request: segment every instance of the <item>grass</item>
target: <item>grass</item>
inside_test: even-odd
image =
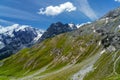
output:
[[[114,75],[113,70],[113,64],[114,66],[113,56],[115,53],[116,52],[110,53],[109,52],[104,54],[103,54],[99,60],[98,60],[94,66],[96,69],[88,74],[87,75],[84,79],[85,80],[95,80],[93,79],[100,80],[105,80],[103,79],[108,80],[119,80],[119,79],[115,79],[115,73]],[[114,76],[114,77],[110,78],[109,79],[110,75],[113,76]],[[116,69],[117,72],[119,69]],[[117,55],[119,56],[119,52]],[[117,78],[118,78],[118,76],[116,77]],[[118,63],[117,65],[119,65]]]
[[[36,72],[44,67],[50,63],[52,64],[50,65],[49,65],[45,71],[33,77],[34,78],[38,77],[43,75],[50,74],[40,80],[61,80],[62,77],[62,80],[66,80],[70,79],[72,75],[79,71],[83,65],[88,64],[83,62],[85,61],[83,60],[91,58],[93,56],[98,52],[101,47],[102,46],[97,47],[98,42],[95,41],[99,38],[97,36],[96,38],[93,34],[78,36],[74,36],[70,33],[64,33],[66,34],[61,34],[55,37],[51,38],[48,39],[39,44],[34,45],[33,47],[24,49],[20,51],[16,54],[0,62],[4,63],[3,64],[0,68],[0,75],[4,77],[0,77],[0,79],[5,78],[11,79],[12,78],[20,78],[34,74]],[[67,66],[73,64],[73,61],[75,61],[74,65],[64,70],[61,69],[66,67]],[[58,71],[57,73],[55,72]],[[35,80],[37,80],[36,78]]]

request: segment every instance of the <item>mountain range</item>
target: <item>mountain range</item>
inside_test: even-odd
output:
[[[13,24],[15,25],[4,27],[0,26],[0,59],[6,58],[7,57],[26,47],[30,47],[31,45],[35,44],[44,32],[43,30],[38,30],[40,29],[33,28],[29,26],[25,25]]]
[[[120,28],[120,7],[109,12],[105,15],[99,19],[93,22],[81,26],[77,29],[75,25],[73,24],[63,24],[60,22],[51,24],[51,25],[39,39],[37,43],[32,46],[28,48],[25,48],[21,50],[15,54],[7,58],[0,61],[0,79],[3,80],[120,80]]]
[[[42,41],[45,39],[52,37],[61,33],[63,33],[71,31],[77,29],[77,27],[73,24],[64,24],[60,22],[56,22],[58,23],[52,23],[48,29],[46,31],[34,28],[27,25],[23,25],[15,24],[11,26],[5,27],[0,26],[0,59],[3,59],[10,56],[10,55],[14,54],[20,50],[27,47],[31,47],[32,45]]]

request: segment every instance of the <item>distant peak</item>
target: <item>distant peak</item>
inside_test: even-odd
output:
[[[71,23],[69,24],[64,24],[61,22],[55,22],[57,23],[52,23],[45,33],[43,34],[40,40],[40,42],[44,40],[45,39],[52,37],[59,34],[72,31],[77,29],[76,25]]]

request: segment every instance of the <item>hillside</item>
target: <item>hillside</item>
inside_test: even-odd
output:
[[[120,16],[119,12],[120,8],[119,8],[110,12],[100,19],[93,22],[89,24],[81,26],[80,28],[74,31],[61,34],[56,36],[52,38],[49,38],[45,40],[40,43],[33,46],[34,47],[24,49],[20,51],[16,54],[12,56],[1,61],[0,62],[0,79],[3,80],[120,80],[120,50],[119,52],[120,44]],[[114,16],[108,14],[115,14]]]

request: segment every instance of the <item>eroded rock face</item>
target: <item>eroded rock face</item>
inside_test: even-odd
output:
[[[120,33],[118,30],[116,33],[116,30],[113,30],[112,32],[108,30],[104,27],[105,28],[100,28],[95,31],[101,36],[101,44],[102,44],[104,48],[108,49],[110,51],[115,51],[116,49],[120,49]]]
[[[103,44],[105,48],[112,46],[113,46],[117,49],[120,49],[120,33],[114,34],[116,33],[110,33],[112,34],[109,33],[105,35],[107,36],[106,37],[102,39],[102,44]]]
[[[54,36],[59,34],[71,31],[76,30],[78,28],[73,24],[64,24],[60,22],[56,22],[58,23],[52,23],[48,29],[46,31],[41,37],[39,41],[40,42],[46,39]]]

